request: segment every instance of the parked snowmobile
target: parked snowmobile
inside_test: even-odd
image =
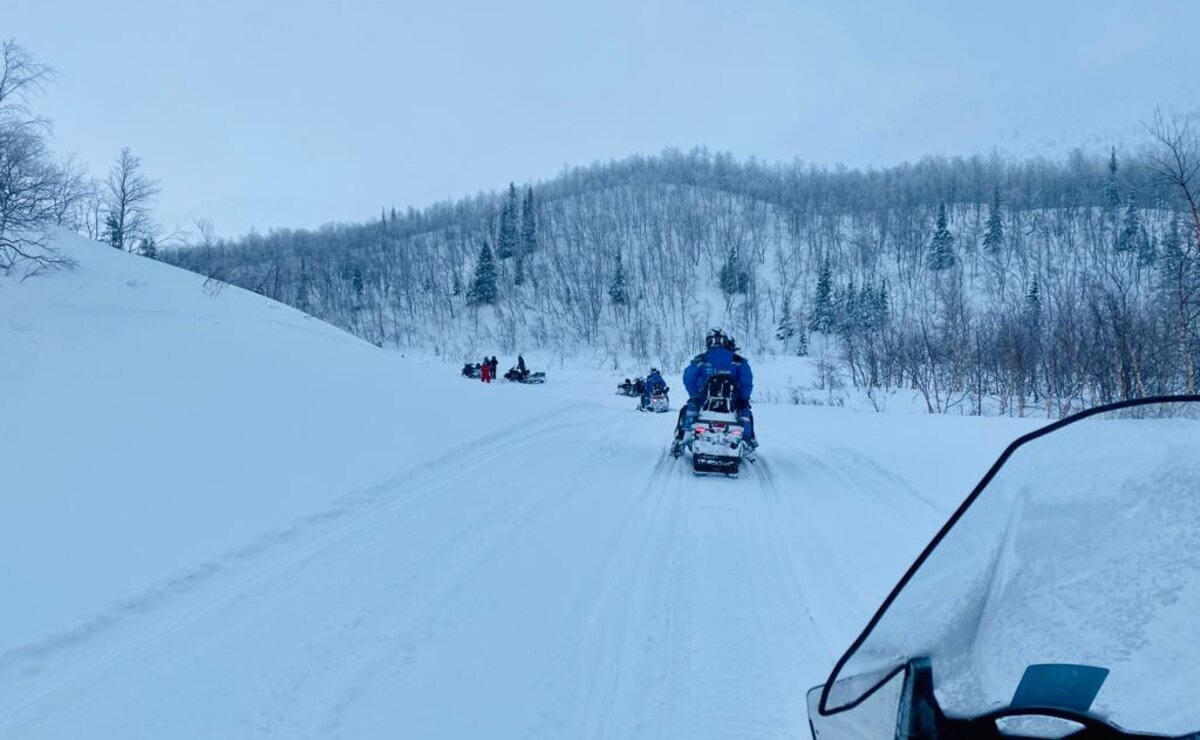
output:
[[[732,476],[738,475],[745,448],[743,441],[744,424],[737,414],[735,384],[728,373],[716,373],[708,379],[694,418],[685,420],[682,440],[672,447],[673,454],[678,457],[685,451],[690,453],[694,473],[719,473]]]
[[[628,378],[624,379],[624,382],[617,385],[617,394],[632,397],[639,397],[643,394],[644,388],[644,379],[639,377],[632,380]]]
[[[465,363],[461,371],[461,375],[466,378],[473,379],[479,379],[481,376],[481,365],[478,363]]]
[[[504,378],[509,381],[525,384],[541,384],[546,382],[545,373],[540,371],[536,372],[531,372],[527,370],[522,371],[516,367],[512,367],[504,374]]]
[[[1106,738],[1163,737],[1200,739],[1200,638],[1200,396],[1143,399],[1091,409],[1028,434],[1011,444],[912,565],[832,671],[826,683],[808,692],[810,724],[814,739],[958,740],[964,738]]]

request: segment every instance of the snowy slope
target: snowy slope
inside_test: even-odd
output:
[[[807,731],[802,691],[819,681],[920,546],[1008,439],[1031,425],[1015,420],[893,416],[788,406],[758,406],[762,459],[738,480],[696,479],[664,454],[674,415],[637,415],[606,379],[561,372],[543,389],[468,383],[448,368],[382,352],[289,309],[231,287],[210,296],[196,276],[64,236],[80,270],[0,286],[0,382],[8,390],[1,402],[0,592],[15,595],[15,605],[0,611],[0,735],[7,738],[402,737],[799,737]]]

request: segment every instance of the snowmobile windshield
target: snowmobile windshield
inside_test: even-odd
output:
[[[1181,735],[1200,730],[1200,502],[1200,397],[1143,401],[1100,408],[1057,422],[1014,442],[929,545],[834,669],[811,713],[818,737],[843,735],[818,731],[823,720],[844,722],[855,712],[870,712],[885,725],[896,718],[894,702],[909,665],[929,666],[936,703],[946,717],[970,718],[1009,711],[1020,705],[1027,669],[1067,670],[1090,687],[1054,686],[1033,703],[1069,706],[1130,732]],[[1064,692],[1085,695],[1082,701],[1062,697]]]

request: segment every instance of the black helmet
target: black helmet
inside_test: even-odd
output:
[[[652,367],[649,374],[655,374],[659,373],[659,372],[658,368]]]
[[[727,343],[731,341],[720,329],[712,329],[705,338],[706,347],[710,349],[721,346],[727,346]]]

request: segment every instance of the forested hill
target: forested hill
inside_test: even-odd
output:
[[[1181,124],[1169,123],[1137,154],[1074,151],[1062,161],[1008,159],[1003,157],[935,158],[882,170],[823,169],[800,164],[766,165],[700,149],[570,169],[548,182],[402,212],[387,210],[370,223],[330,225],[315,231],[281,229],[232,241],[212,239],[162,255],[168,261],[283,301],[383,346],[419,347],[458,361],[487,352],[544,351],[594,362],[649,361],[676,368],[695,351],[706,328],[722,325],[750,352],[803,353],[819,347],[823,381],[874,389],[917,388],[933,410],[1014,412],[1034,403],[1055,414],[1102,400],[1195,387],[1197,223],[1187,199],[1195,176],[1187,160],[1173,175],[1172,153],[1195,157],[1194,135]]]

